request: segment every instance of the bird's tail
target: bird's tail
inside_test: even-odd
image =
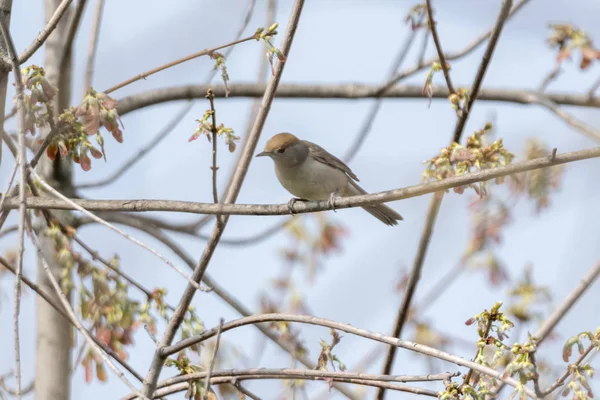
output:
[[[391,208],[384,204],[372,204],[361,207],[373,216],[378,219],[385,224],[389,226],[397,225],[399,220],[403,220],[403,217]],[[367,192],[363,189],[356,183],[353,181],[351,181],[350,190],[352,195],[367,194]]]

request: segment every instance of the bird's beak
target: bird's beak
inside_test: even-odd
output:
[[[264,151],[260,153],[255,156],[256,157],[260,157],[269,156],[270,154],[269,152],[265,151]]]

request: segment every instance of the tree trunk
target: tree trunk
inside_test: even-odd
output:
[[[73,342],[73,326],[42,299],[38,296],[36,305],[37,313],[37,356],[35,382],[35,392],[37,400],[70,400],[71,374],[71,357]],[[72,63],[70,59],[60,68],[64,40],[68,27],[69,13],[63,17],[55,30],[49,37],[45,45],[45,66],[46,76],[52,85],[60,85],[54,107],[56,113],[67,107],[70,101]],[[70,160],[57,157],[54,162],[43,156],[38,168],[40,174],[59,191],[67,195],[72,195],[72,173]],[[54,243],[44,235],[40,235],[40,243],[51,270],[59,278],[62,267],[56,258]],[[48,293],[54,292],[40,261],[38,261],[38,284]],[[46,20],[50,19],[61,0],[45,0]],[[57,214],[55,211],[54,215],[67,223],[70,214],[66,213]],[[37,225],[43,230],[44,223],[40,220]]]

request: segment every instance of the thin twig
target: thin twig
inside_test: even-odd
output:
[[[510,14],[510,12],[513,2],[512,0],[504,0],[501,9],[491,33],[489,41],[480,64],[473,84],[469,93],[469,98],[466,105],[463,110],[454,131],[454,142],[459,143],[466,123],[471,112],[474,102],[476,101],[486,72],[493,55],[498,40],[506,21]]]
[[[212,126],[211,130],[212,138],[212,164],[211,168],[212,172],[212,186],[213,200],[215,204],[219,203],[217,184],[217,172],[218,168],[217,163],[217,134],[218,136],[216,121],[216,111],[214,105],[214,94],[210,88],[207,92],[206,98],[209,100],[211,112]]]
[[[275,314],[260,314],[242,318],[223,324],[222,332],[252,324],[277,321],[284,322],[294,322],[331,328],[372,340],[405,349],[449,362],[463,367],[472,368],[485,375],[501,380],[514,387],[520,386],[520,382],[508,377],[504,377],[503,373],[482,365],[428,346],[395,338],[355,327],[351,325],[326,319],[303,315],[273,313]],[[213,328],[181,341],[174,345],[165,347],[160,353],[166,357],[195,344],[200,343],[215,336],[218,328]],[[534,393],[526,387],[525,392],[532,398],[536,398]]]
[[[402,331],[411,310],[411,304],[417,285],[420,280],[423,266],[433,231],[434,224],[438,214],[442,199],[443,194],[439,192],[434,194],[434,198],[431,202],[427,216],[426,223],[422,233],[414,263],[402,301],[396,318],[392,337],[401,338]],[[390,374],[392,369],[396,353],[396,347],[390,346],[388,350],[384,363],[383,374]],[[385,389],[379,389],[377,395],[378,400],[384,399]]]
[[[553,392],[558,388],[563,385],[566,380],[571,374],[570,368],[568,367],[564,374],[560,377],[551,385],[544,391],[543,391],[541,396],[537,395],[541,398],[544,398]],[[587,356],[594,350],[598,348],[598,346],[591,344],[579,357],[573,364],[573,365],[577,366],[581,365]]]
[[[594,83],[591,87],[586,94],[590,99],[595,97],[595,93],[600,87],[600,76]]]
[[[168,200],[93,200],[41,197],[28,197],[27,207],[31,209],[47,209],[80,210],[80,206],[88,211],[103,211],[138,212],[157,211],[202,214],[243,215],[253,216],[276,215],[290,215],[290,211],[286,204],[221,204]],[[336,200],[336,209],[356,207],[377,203],[384,203],[416,197],[465,185],[486,181],[500,177],[592,158],[600,157],[600,146],[588,149],[559,154],[557,154],[553,160],[551,156],[538,158],[495,168],[482,170],[429,183],[425,183],[391,190],[362,195],[343,197]],[[296,203],[294,213],[308,213],[331,210],[331,205],[326,201],[309,201]],[[18,208],[18,201],[10,197],[5,202],[3,210]]]
[[[21,400],[21,373],[20,350],[19,320],[21,296],[21,283],[23,266],[24,250],[25,222],[27,214],[26,203],[26,166],[27,162],[26,158],[25,139],[25,117],[24,86],[22,81],[17,52],[6,21],[3,17],[0,17],[0,29],[8,50],[11,60],[17,93],[16,98],[18,114],[18,153],[17,162],[19,166],[19,217],[17,263],[14,288],[14,307],[13,324],[14,334],[16,395],[17,399]],[[12,182],[12,177],[9,183],[9,186]]]
[[[208,400],[208,395],[210,388],[210,382],[213,371],[216,363],[217,355],[220,343],[223,324],[224,324],[224,319],[221,317],[216,336],[216,341],[212,356],[210,360],[209,367],[205,379],[204,391],[202,400]]]
[[[235,202],[239,193],[265,122],[286,63],[280,60],[275,67],[264,95],[262,104],[242,155],[236,167],[232,180],[231,188],[222,204],[213,205],[220,208]],[[164,364],[164,359],[161,355],[161,348],[170,345],[194,296],[195,292],[189,284],[181,298],[179,305],[170,320],[154,356],[145,381],[144,392],[148,397],[154,393],[160,372]],[[216,224],[204,251],[193,273],[193,279],[196,283],[201,281],[228,221],[228,217],[224,217],[221,223]],[[295,0],[287,28],[282,40],[281,49],[283,56],[287,59],[305,0]]]
[[[447,86],[450,93],[451,94],[457,93],[456,92],[452,83],[449,71],[449,66],[446,60],[437,31],[436,23],[433,19],[433,12],[431,4],[431,0],[426,0],[426,6],[428,17],[428,24],[435,46]]]
[[[54,30],[57,26],[61,19],[68,9],[72,1],[73,0],[63,0],[58,6],[55,11],[53,15],[42,30],[34,40],[19,56],[19,65],[24,63],[44,44],[46,40]]]
[[[98,0],[97,2],[94,19],[91,32],[86,65],[84,83],[83,87],[84,95],[92,86],[93,77],[95,61],[97,50],[100,30],[104,4],[104,0]]]
[[[210,49],[206,49],[160,66],[151,70],[147,71],[111,87],[103,92],[107,94],[117,90],[137,81],[148,77],[154,74],[177,65],[199,57],[211,54],[218,50],[256,39],[256,37],[253,33],[253,35]]]
[[[431,67],[433,63],[438,61],[440,57],[434,57],[422,63],[398,74],[392,79],[382,85],[377,89],[377,93],[382,93],[386,92],[394,86],[400,81],[409,77],[423,70]],[[476,37],[476,39],[463,49],[454,53],[445,54],[445,58],[447,61],[451,61],[459,59],[469,54],[476,49],[483,43],[490,38],[493,31],[493,28]],[[532,0],[522,0],[515,5],[509,13],[508,18],[513,16],[525,5]]]

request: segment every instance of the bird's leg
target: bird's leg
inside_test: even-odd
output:
[[[335,191],[331,193],[329,198],[328,201],[328,206],[331,207],[334,212],[336,212],[335,201],[336,197],[339,197],[340,192],[339,190],[335,190]]]
[[[308,200],[301,198],[292,197],[287,203],[288,209],[289,210],[291,214],[295,214],[296,212],[294,209],[294,204],[298,201],[308,201]]]

